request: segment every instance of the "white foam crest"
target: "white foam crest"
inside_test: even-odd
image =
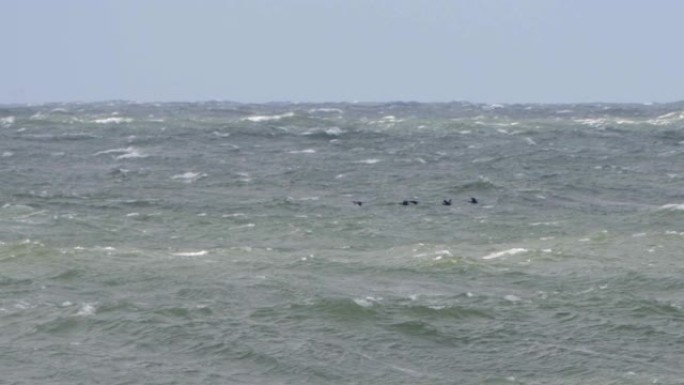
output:
[[[93,123],[102,124],[115,124],[130,123],[134,120],[131,118],[129,118],[117,116],[113,116],[111,117],[96,119],[92,121]]]
[[[536,222],[530,223],[530,226],[559,226],[560,224],[560,222],[556,221],[552,221],[548,222]]]
[[[679,211],[684,211],[684,203],[682,203],[676,204],[672,203],[670,204],[666,204],[660,207],[664,210]]]
[[[311,154],[316,153],[316,150],[314,149],[306,149],[302,150],[297,150],[289,151],[288,154]]]
[[[586,119],[577,119],[573,121],[575,122],[584,125],[590,126],[596,128],[604,128],[607,123],[607,120],[602,118],[588,118]]]
[[[344,130],[338,127],[329,127],[324,129],[322,128],[314,128],[303,133],[301,134],[305,136],[310,135],[314,135],[323,132],[327,135],[332,136],[339,136],[343,134],[344,134]]]
[[[12,157],[14,154],[14,152],[10,151],[6,151],[2,153],[2,157]]]
[[[391,123],[402,121],[401,119],[397,119],[394,115],[388,115],[383,117],[378,121],[381,122],[393,122]]]
[[[377,124],[392,125],[396,123],[402,122],[405,120],[401,119],[397,119],[394,115],[387,115],[375,121],[369,121],[368,123],[372,125]]]
[[[327,128],[325,131],[326,134],[332,136],[338,136],[344,133],[344,132],[341,128],[337,127],[329,127],[331,128]]]
[[[42,112],[43,111],[39,111],[29,117],[30,120],[40,120],[45,118],[46,116],[47,115]]]
[[[504,108],[505,106],[501,104],[495,103],[493,104],[489,104],[482,107],[482,109],[490,111],[492,110]]]
[[[256,226],[254,223],[248,223],[248,224],[232,227],[227,230],[235,230],[239,229],[252,228]]]
[[[95,304],[91,303],[83,303],[76,314],[76,316],[90,316],[95,314],[96,313],[96,309]]]
[[[149,156],[140,152],[136,149],[131,148],[131,151],[127,153],[115,157],[116,160],[125,159],[141,158],[145,158]]]
[[[448,257],[452,257],[453,255],[450,251],[445,249],[446,250],[438,250],[434,252],[435,257],[432,259],[436,261],[442,260],[445,256]]]
[[[200,251],[195,251],[179,252],[171,254],[174,256],[187,257],[194,257],[203,256],[208,254],[208,250],[198,250]]]
[[[122,148],[112,149],[96,152],[93,156],[108,155],[118,155],[114,159],[140,158],[144,158],[148,156],[139,152],[140,151],[132,147],[128,147],[126,148]]]
[[[379,159],[371,158],[373,159],[369,159],[361,160],[354,163],[369,164],[375,164],[381,162],[381,160]]]
[[[677,112],[672,112],[659,116],[654,119],[649,120],[648,123],[655,125],[666,125],[674,123],[679,121],[684,120],[684,111]]]
[[[242,121],[259,122],[279,120],[285,118],[292,117],[294,116],[294,112],[288,112],[288,113],[277,115],[258,115],[246,117],[241,119]]]
[[[483,256],[482,259],[487,260],[495,259],[519,254],[528,252],[528,249],[522,248],[512,248],[507,250],[496,252]]]
[[[4,117],[0,118],[0,124],[7,127],[15,123],[16,119],[14,116],[6,116],[8,117]]]
[[[337,113],[342,114],[343,112],[343,110],[338,108],[314,108],[307,111],[310,113],[322,112],[323,113]]]
[[[310,197],[305,197],[297,198],[294,200],[301,201],[316,201],[320,199],[318,196],[308,196]]]
[[[192,183],[200,179],[207,177],[208,175],[205,173],[191,172],[189,171],[182,174],[175,175],[171,177],[171,179],[176,180],[181,180],[185,183]]]
[[[378,298],[370,296],[368,296],[364,298],[354,298],[353,301],[358,305],[367,308],[371,307],[376,303],[377,303],[383,299],[378,297]]]

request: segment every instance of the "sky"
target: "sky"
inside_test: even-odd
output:
[[[466,101],[492,103],[666,102],[684,100],[684,1],[674,0],[63,0],[0,0],[0,104],[120,100],[147,102],[223,100],[241,102],[354,102],[412,101],[427,102]]]

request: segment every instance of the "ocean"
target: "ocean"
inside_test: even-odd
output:
[[[684,103],[655,104],[499,105],[471,103],[289,103],[245,104],[218,101],[197,103],[123,103],[0,105],[0,384],[432,384],[684,384],[684,139]]]

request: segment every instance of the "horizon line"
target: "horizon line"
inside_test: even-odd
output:
[[[86,105],[91,104],[123,103],[128,104],[190,104],[213,103],[223,103],[241,105],[271,105],[275,104],[288,105],[325,105],[336,104],[359,105],[379,105],[402,104],[436,105],[439,104],[464,104],[497,106],[534,105],[564,106],[571,105],[641,105],[645,106],[654,105],[663,105],[684,103],[684,99],[661,102],[652,101],[632,102],[624,101],[623,102],[613,101],[561,102],[486,102],[462,100],[428,101],[406,100],[368,101],[352,100],[324,101],[291,101],[283,100],[261,101],[238,101],[226,99],[168,100],[163,101],[157,100],[109,99],[87,101],[80,100],[58,101],[32,102],[0,102],[0,107],[32,107],[45,105],[76,104]]]

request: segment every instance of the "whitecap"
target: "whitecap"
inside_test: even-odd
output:
[[[659,116],[654,119],[648,120],[647,122],[654,125],[666,125],[674,123],[678,121],[684,120],[684,111],[675,111],[677,112],[672,112]]]
[[[365,299],[360,298],[356,298],[352,300],[358,305],[365,308],[368,308],[374,305],[369,301]]]
[[[14,116],[6,116],[8,117],[4,117],[0,118],[0,124],[4,126],[9,126],[15,123],[16,119]]]
[[[364,159],[366,160],[361,160],[354,163],[369,164],[375,164],[381,162],[381,160],[379,159]]]
[[[666,204],[662,206],[661,205],[661,209],[675,211],[684,211],[684,204],[680,203],[681,204]]]
[[[492,253],[484,256],[481,258],[486,260],[499,258],[508,256],[512,256],[518,254],[528,252],[528,249],[522,248],[513,248],[506,250]]]
[[[314,113],[318,112],[325,113],[337,113],[342,114],[343,112],[343,110],[338,108],[314,108],[307,111],[310,113]]]
[[[128,118],[116,116],[111,117],[96,119],[92,121],[93,123],[102,124],[115,124],[130,123],[134,120],[132,118]]]
[[[185,183],[191,183],[203,178],[207,177],[208,175],[204,173],[190,172],[189,171],[182,174],[175,175],[171,177],[171,179],[176,180],[181,180]]]
[[[201,250],[199,251],[195,251],[181,252],[173,253],[172,255],[176,256],[185,257],[194,257],[203,256],[208,254],[208,250]]]
[[[232,213],[230,214],[223,214],[222,216],[223,218],[236,217],[243,217],[247,215],[244,213]]]
[[[312,196],[308,197],[304,197],[298,198],[295,200],[300,201],[316,201],[320,199],[318,196]]]
[[[88,303],[84,303],[80,308],[76,314],[78,316],[90,316],[95,314],[96,310],[96,308],[94,304]]]
[[[311,154],[316,153],[316,150],[314,149],[305,149],[303,150],[295,150],[287,152],[290,154]]]
[[[326,134],[332,136],[338,136],[344,133],[344,132],[341,128],[337,127],[330,127],[332,128],[327,128],[325,131]]]
[[[2,157],[12,157],[14,154],[15,153],[10,151],[6,151],[2,153]]]
[[[237,226],[229,228],[229,230],[243,229],[246,228],[252,228],[256,226],[254,223],[249,223],[244,225],[238,226]]]
[[[364,298],[356,298],[352,300],[358,305],[366,308],[371,307],[376,303],[382,300],[382,298],[380,297],[376,297],[368,296]]]
[[[259,115],[246,117],[241,119],[241,120],[245,121],[256,122],[260,122],[278,120],[285,118],[292,117],[294,116],[294,112],[288,112],[288,113],[277,115]]]
[[[127,159],[141,158],[145,158],[149,156],[140,152],[136,149],[131,149],[131,151],[125,154],[120,155],[115,157],[116,160]]]
[[[573,120],[577,123],[584,125],[590,126],[596,128],[604,128],[607,122],[606,119],[598,118],[588,118],[586,119],[579,119]]]
[[[137,158],[143,158],[149,156],[138,152],[140,151],[132,147],[128,147],[126,148],[119,148],[100,151],[93,154],[94,156],[107,155],[115,155],[120,154],[114,158],[116,159]]]
[[[398,120],[394,115],[388,115],[383,117],[378,121],[383,122],[397,122],[402,120]]]

